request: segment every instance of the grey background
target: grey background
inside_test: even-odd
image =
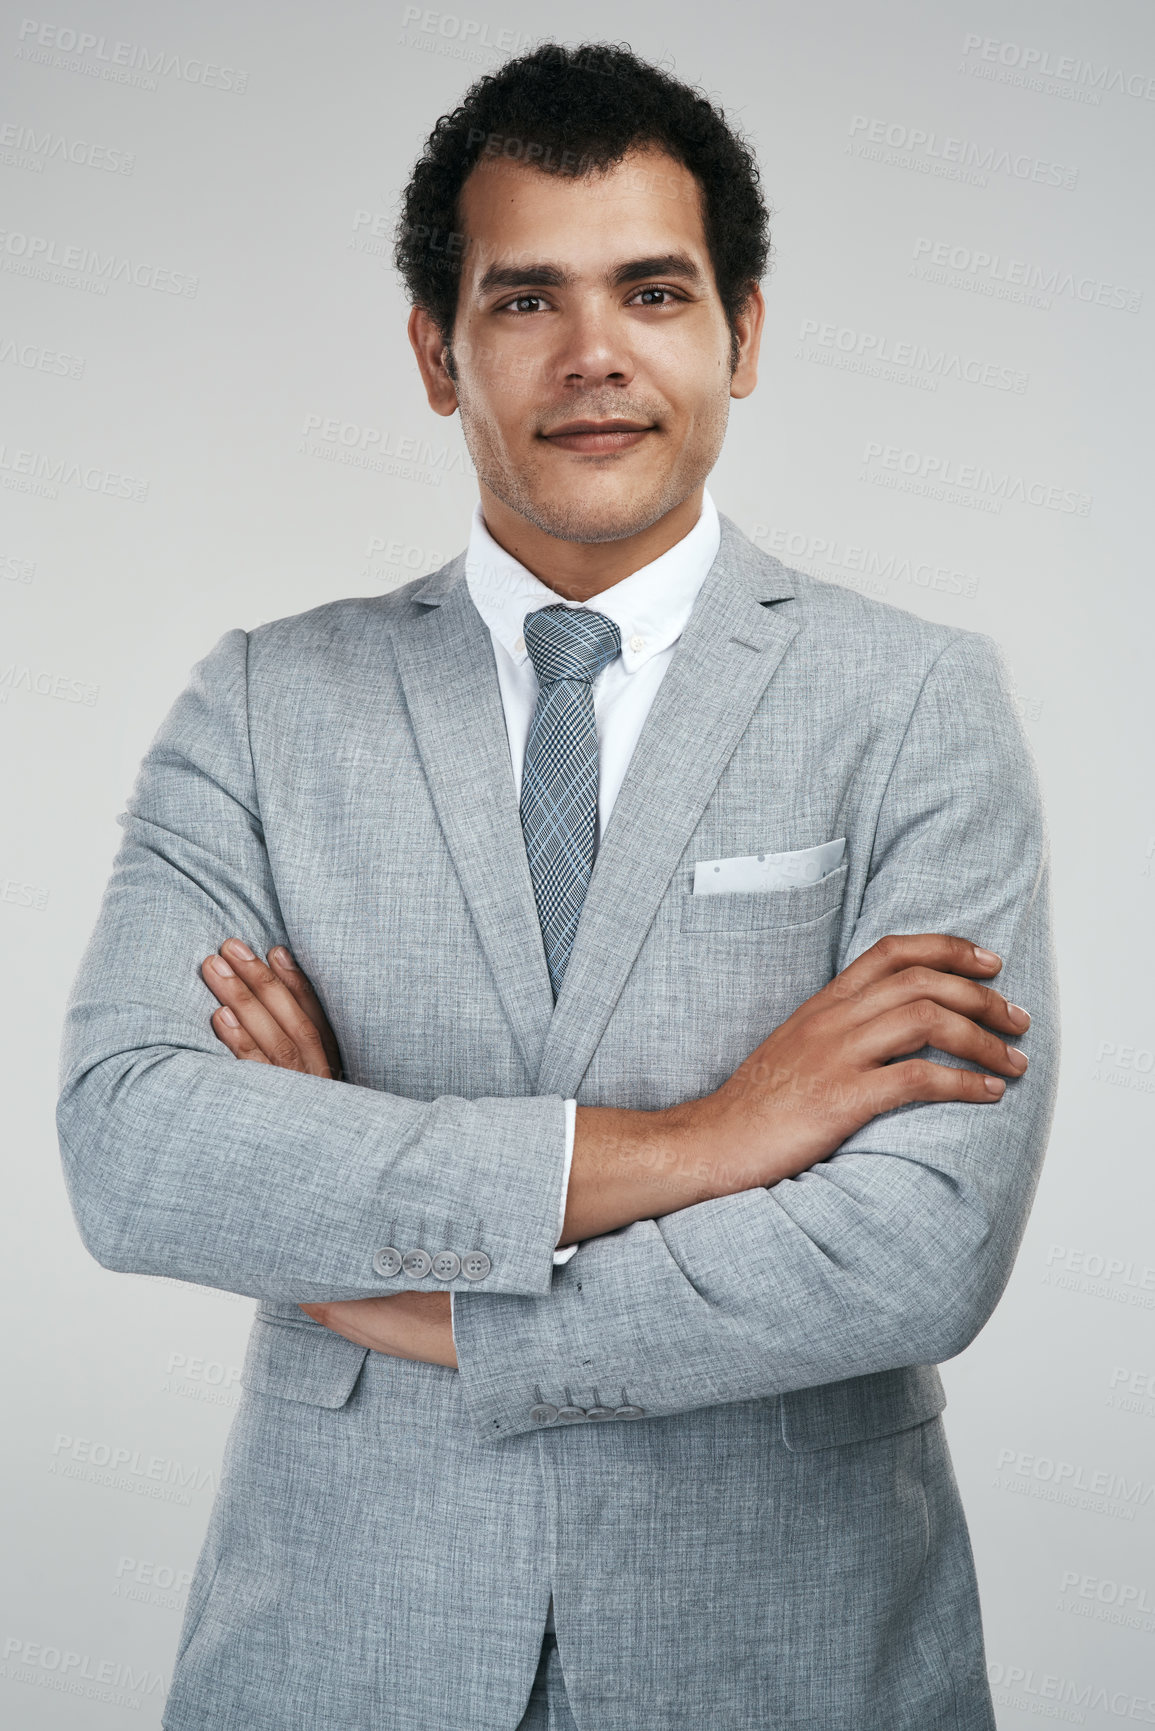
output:
[[[525,2],[453,13],[393,4],[74,4],[53,12],[0,14],[0,488],[0,723],[4,783],[0,865],[7,1167],[2,1281],[8,1296],[0,1713],[19,1728],[158,1726],[183,1604],[233,1407],[252,1301],[100,1269],[78,1242],[59,1171],[53,1117],[59,1018],[121,834],[115,823],[143,751],[194,663],[222,634],[348,594],[378,593],[436,566],[465,543],[475,486],[458,427],[429,413],[404,336],[405,303],[388,261],[395,199],[427,131],[474,77],[543,36],[542,10]],[[1155,27],[1145,4],[736,4],[704,10],[596,2],[555,21],[561,40],[621,39],[717,96],[756,142],[776,219],[762,379],[754,398],[735,405],[714,498],[762,546],[795,564],[1003,643],[1042,776],[1053,836],[1065,1023],[1065,1074],[1047,1168],[1014,1276],[996,1316],[968,1351],[946,1366],[946,1423],[975,1543],[999,1724],[1155,1722],[1155,1252],[1151,1238],[1155,1025],[1149,989],[1155,862],[1147,532],[1152,276],[1149,171],[1155,103]]]

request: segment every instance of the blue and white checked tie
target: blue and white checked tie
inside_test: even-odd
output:
[[[525,616],[523,637],[540,685],[528,739],[521,786],[520,813],[548,967],[556,1002],[574,942],[593,863],[596,837],[598,782],[598,749],[592,689],[594,678],[621,653],[620,630],[614,621],[594,611],[552,604]]]

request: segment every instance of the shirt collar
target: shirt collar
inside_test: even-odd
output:
[[[708,489],[703,490],[703,510],[691,531],[659,557],[584,603],[565,603],[601,613],[618,623],[622,641],[622,665],[630,674],[652,656],[673,644],[684,629],[700,587],[715,560],[720,542],[720,517]],[[487,529],[479,501],[475,504],[466,559],[466,583],[479,616],[518,665],[529,659],[522,636],[525,614],[563,599],[497,543]]]

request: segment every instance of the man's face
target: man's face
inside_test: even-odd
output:
[[[699,187],[689,170],[661,151],[634,151],[611,169],[574,179],[503,161],[483,161],[466,182],[461,201],[466,248],[452,346],[454,377],[442,412],[460,407],[464,436],[480,480],[501,502],[547,535],[574,542],[610,542],[643,532],[698,489],[718,459],[732,397],[752,388],[752,360],[732,373],[731,334],[716,287],[702,220]]]

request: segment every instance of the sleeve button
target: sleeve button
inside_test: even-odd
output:
[[[644,1408],[633,1404],[624,1404],[615,1409],[614,1416],[620,1419],[633,1419],[644,1416]]]
[[[459,1273],[461,1266],[461,1260],[453,1251],[445,1250],[433,1256],[432,1265],[432,1271],[437,1278],[443,1280],[453,1279]]]
[[[540,1425],[550,1424],[558,1418],[558,1409],[554,1405],[547,1403],[541,1403],[531,1408],[530,1417],[533,1422]]]
[[[432,1260],[424,1249],[416,1248],[406,1253],[402,1261],[402,1267],[407,1274],[416,1278],[422,1278],[429,1273],[432,1266]]]
[[[469,1280],[481,1280],[489,1273],[492,1265],[490,1258],[482,1251],[470,1251],[462,1258],[461,1267],[462,1274]]]
[[[396,1248],[389,1246],[378,1250],[372,1260],[372,1265],[375,1272],[383,1277],[390,1278],[395,1277],[402,1269],[402,1258],[400,1253]]]

